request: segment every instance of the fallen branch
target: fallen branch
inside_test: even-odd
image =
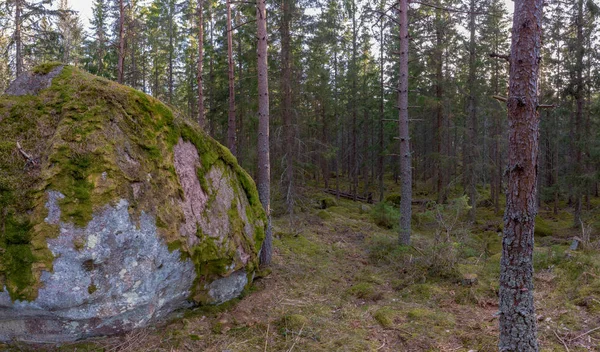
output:
[[[558,335],[556,331],[553,331],[555,336],[556,336],[558,340],[562,343],[564,347],[567,352],[571,352],[570,351],[567,345],[563,339]]]
[[[24,151],[19,142],[18,140],[16,144],[17,146],[17,148],[21,155],[30,163],[35,166],[37,165],[37,163],[35,159],[26,152]]]

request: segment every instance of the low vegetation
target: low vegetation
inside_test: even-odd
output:
[[[382,207],[377,205],[365,213],[364,204],[341,199],[323,209],[323,194],[307,189],[308,196],[294,218],[294,227],[290,227],[291,219],[286,216],[275,217],[275,257],[270,270],[262,273],[251,290],[240,299],[222,306],[202,307],[182,312],[165,326],[136,331],[124,336],[101,339],[61,347],[62,351],[156,350],[161,351],[416,351],[497,351],[497,303],[502,217],[488,208],[478,207],[476,223],[468,224],[465,199],[456,199],[443,206],[431,203],[415,206],[416,225],[413,246],[398,247],[395,223],[389,228],[378,225],[375,214]],[[542,206],[538,221],[548,228],[535,244],[535,280],[540,343],[543,351],[564,351],[566,343],[571,351],[590,351],[595,349],[600,338],[598,314],[600,310],[600,260],[597,243],[593,235],[575,251],[569,249],[573,236],[581,236],[581,229],[572,228],[568,208],[556,215]],[[593,201],[590,215],[599,212],[598,201]]]

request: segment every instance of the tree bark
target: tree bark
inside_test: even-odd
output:
[[[16,75],[17,79],[23,72],[23,70],[24,62],[23,64],[22,41],[21,29],[22,23],[21,24],[22,6],[22,0],[16,0],[15,9],[15,31],[14,35],[16,55]]]
[[[226,0],[227,12],[227,34],[228,66],[229,92],[228,130],[227,136],[228,146],[232,153],[237,156],[236,129],[235,97],[235,87],[233,53],[233,49],[231,17],[231,0]]]
[[[294,206],[294,163],[295,159],[294,150],[294,128],[292,122],[291,64],[291,40],[290,33],[291,11],[291,0],[282,0],[282,20],[280,29],[281,37],[281,63],[282,67],[281,76],[281,89],[282,109],[285,145],[284,147],[285,153],[285,180],[284,187],[285,197],[288,214],[292,215]]]
[[[584,83],[583,74],[584,66],[583,62],[584,54],[584,47],[583,28],[584,24],[583,7],[584,5],[583,0],[578,0],[577,5],[576,26],[577,36],[575,52],[576,53],[575,82],[575,97],[576,108],[574,125],[575,127],[575,132],[573,145],[575,150],[574,153],[575,155],[573,167],[574,188],[574,217],[573,226],[579,229],[581,222],[582,198],[583,189],[583,185],[579,178],[583,174],[582,159],[582,141],[583,127],[584,91]]]
[[[266,0],[257,0],[257,34],[258,38],[257,53],[258,63],[257,67],[258,73],[258,111],[259,115],[258,130],[258,169],[257,186],[260,200],[265,210],[268,224],[267,225],[266,236],[262,246],[260,257],[260,261],[262,265],[269,265],[272,258],[272,236],[270,208],[270,153],[269,130],[269,101],[267,53],[268,55],[266,12]]]
[[[475,168],[476,162],[477,134],[477,105],[475,81],[476,77],[476,54],[475,33],[476,29],[475,12],[475,0],[470,0],[470,12],[469,29],[470,33],[469,46],[469,68],[468,85],[469,89],[468,106],[468,114],[469,118],[468,133],[469,145],[467,149],[468,157],[467,170],[465,170],[467,174],[468,192],[470,206],[469,215],[469,220],[472,224],[475,220],[477,199],[476,184],[476,172]]]
[[[198,53],[197,76],[198,102],[198,122],[201,127],[205,128],[204,106],[203,83],[203,54],[204,56],[203,47],[204,38],[203,17],[203,0],[198,0],[197,6],[198,46]]]
[[[436,46],[434,55],[435,75],[436,115],[436,134],[437,159],[435,165],[435,171],[437,183],[437,200],[440,204],[446,202],[446,180],[444,166],[446,161],[445,158],[446,151],[445,146],[446,135],[445,130],[445,122],[443,102],[444,96],[443,82],[444,78],[443,71],[443,51],[442,46],[444,42],[442,25],[441,10],[437,9],[436,12],[435,26]]]
[[[351,151],[350,165],[353,182],[352,184],[353,192],[356,198],[358,191],[358,177],[359,169],[357,151],[357,110],[356,97],[351,97],[352,111]],[[357,40],[358,32],[356,14],[356,0],[353,0],[351,5],[352,7],[352,92],[357,93],[357,77],[358,73],[356,56],[357,58]]]
[[[409,122],[408,113],[408,58],[409,44],[408,21],[408,0],[399,0],[399,16],[400,56],[398,98],[399,114],[400,176],[401,180],[400,227],[399,240],[402,245],[409,245],[411,236],[412,198],[412,159],[410,149]]]
[[[538,92],[538,74],[541,57],[541,47],[543,0],[516,0],[513,21],[508,98],[507,102],[509,126],[508,165],[508,187],[506,195],[506,209],[504,219],[504,231],[499,290],[500,330],[499,350],[519,352],[538,351],[537,332],[533,290],[533,258],[535,218],[537,214],[537,171],[539,139]]]
[[[378,170],[379,192],[379,200],[380,202],[384,200],[384,117],[385,119],[384,108],[385,93],[384,86],[384,37],[384,23],[382,20],[380,34],[380,90],[379,113],[379,129],[377,166]]]
[[[125,48],[125,26],[124,21],[125,17],[124,0],[119,0],[119,41],[118,64],[118,83],[123,84],[124,70]]]

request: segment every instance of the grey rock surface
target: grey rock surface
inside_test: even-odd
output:
[[[52,79],[61,73],[63,67],[62,65],[54,68],[47,74],[36,74],[32,72],[25,72],[9,85],[9,86],[5,93],[7,95],[19,96],[28,95],[35,95],[40,91],[49,87],[52,83]]]
[[[181,261],[179,250],[170,252],[158,235],[154,218],[147,214],[142,214],[138,223],[128,214],[128,202],[124,200],[113,206],[107,206],[94,217],[85,228],[79,228],[67,223],[60,222],[60,209],[57,202],[63,197],[61,193],[49,191],[46,206],[49,211],[47,223],[60,225],[60,235],[54,239],[48,239],[48,246],[55,257],[53,273],[43,272],[41,279],[43,285],[36,300],[29,302],[12,302],[6,290],[0,293],[0,340],[7,341],[15,339],[28,342],[58,342],[74,340],[92,336],[118,333],[142,326],[159,319],[176,309],[186,306],[191,286],[195,277],[194,267],[190,260]]]

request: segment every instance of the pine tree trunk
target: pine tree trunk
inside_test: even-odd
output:
[[[384,117],[385,119],[384,110],[385,91],[384,87],[384,26],[382,22],[381,26],[380,37],[380,90],[379,113],[379,136],[378,141],[379,145],[377,163],[379,187],[379,201],[384,201]]]
[[[350,97],[352,106],[352,120],[351,143],[351,161],[350,165],[353,182],[352,192],[354,196],[354,200],[356,200],[358,189],[358,174],[359,170],[358,166],[357,147],[357,106],[355,97]],[[352,6],[352,74],[352,92],[357,93],[357,62],[356,58],[357,54],[357,40],[358,32],[356,14],[356,0],[352,0]]]
[[[169,29],[168,33],[169,37],[169,55],[168,61],[169,59],[168,70],[168,98],[169,104],[173,104],[174,90],[174,62],[175,58],[174,57],[174,44],[173,21],[173,16],[175,15],[175,11],[171,4],[169,7],[169,13],[168,15],[169,19],[168,21]]]
[[[537,171],[539,139],[538,94],[538,74],[541,57],[541,47],[543,0],[516,0],[513,22],[509,84],[509,94],[507,103],[509,124],[508,165],[508,187],[506,195],[506,210],[504,218],[504,232],[499,289],[500,331],[499,351],[519,352],[538,351],[536,320],[534,305],[533,268],[534,229],[537,210],[536,195]]]
[[[23,65],[22,38],[21,29],[22,25],[21,21],[22,9],[22,0],[16,0],[15,9],[15,31],[14,35],[16,55],[16,76],[17,78],[23,73],[23,69],[24,63]]]
[[[468,175],[467,177],[469,201],[471,207],[469,211],[469,221],[473,223],[475,219],[477,201],[476,182],[476,172],[475,168],[476,162],[477,134],[477,108],[475,80],[476,78],[476,61],[475,28],[476,24],[475,19],[475,0],[470,0],[470,14],[469,29],[470,33],[469,46],[469,70],[468,85],[469,89],[468,106],[468,114],[469,118],[468,131],[468,147],[466,151],[468,154],[467,170],[465,170]]]
[[[229,96],[228,128],[228,132],[227,136],[228,146],[232,153],[237,156],[236,129],[235,99],[235,86],[234,72],[233,49],[231,17],[231,0],[226,0],[227,12],[227,39],[228,61]]]
[[[573,226],[579,229],[581,222],[582,198],[583,189],[583,185],[579,178],[583,172],[582,163],[582,141],[583,127],[584,91],[584,85],[583,74],[584,66],[583,61],[584,51],[583,24],[584,26],[583,9],[584,4],[582,0],[578,0],[577,7],[576,27],[577,34],[577,38],[575,51],[576,55],[576,64],[575,98],[576,107],[575,118],[575,132],[573,145],[575,149],[575,158],[573,168],[573,178],[578,181],[574,181],[574,219]]]
[[[436,119],[436,135],[437,159],[435,163],[435,172],[437,183],[437,200],[440,204],[446,202],[446,170],[444,170],[445,160],[445,126],[443,102],[444,95],[443,86],[443,52],[442,48],[443,42],[443,30],[441,27],[441,10],[436,9],[436,27],[435,32],[436,40],[435,59],[434,57],[435,71]]]
[[[125,26],[124,21],[125,17],[124,0],[119,0],[119,41],[118,64],[118,83],[123,84],[124,70],[125,48]]]
[[[258,73],[258,111],[259,115],[258,138],[258,169],[257,186],[260,200],[266,212],[268,224],[267,225],[266,237],[263,243],[260,256],[261,265],[269,265],[272,258],[272,235],[270,209],[270,159],[269,128],[269,101],[268,78],[268,69],[267,56],[268,52],[267,39],[266,6],[266,0],[257,0],[257,34],[258,38],[257,53],[258,63],[257,67]]]
[[[203,84],[203,45],[204,41],[203,14],[203,0],[198,0],[197,8],[197,12],[198,42],[198,51],[197,76],[198,104],[198,122],[204,129],[205,125],[204,107]]]
[[[294,149],[294,127],[292,123],[292,105],[291,78],[291,42],[290,31],[291,13],[290,0],[283,0],[282,5],[282,20],[280,29],[281,37],[281,64],[282,68],[281,75],[281,92],[284,133],[285,166],[284,189],[288,214],[292,215],[294,206],[294,164],[295,160]]]
[[[409,44],[408,21],[408,0],[400,0],[399,8],[400,40],[400,58],[398,96],[399,115],[400,167],[401,188],[400,219],[400,229],[399,240],[402,245],[410,245],[411,230],[412,204],[412,168],[411,163],[412,159],[410,151],[409,121],[408,114],[408,58]]]

